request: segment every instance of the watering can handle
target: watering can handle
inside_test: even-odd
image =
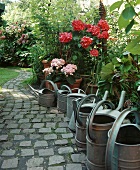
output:
[[[82,93],[81,92],[85,94],[85,93],[86,92],[81,89],[77,88],[73,88],[72,90],[71,88],[71,91],[76,90],[78,90],[78,93]]]
[[[79,102],[81,99],[82,98],[78,98],[76,99],[75,99],[71,102],[73,102],[73,108],[75,121],[76,123],[77,117],[77,108],[79,104]]]
[[[126,92],[124,91],[122,91],[121,94],[118,106],[115,110],[119,111],[120,110],[123,108],[125,97]]]
[[[64,88],[68,90],[70,94],[71,92],[72,94],[72,91],[69,86],[65,85],[62,85],[61,88],[62,90]]]
[[[111,102],[106,100],[102,100],[100,101],[99,101],[95,107],[95,108],[92,109],[90,115],[90,117],[87,124],[87,134],[90,139],[91,139],[90,134],[92,131],[92,125],[94,117],[96,113],[100,106],[102,106],[104,104],[108,106],[113,110],[114,108],[114,104]],[[92,140],[93,141],[95,142],[95,139],[97,138],[93,137]]]
[[[95,102],[98,101],[98,97],[94,94],[90,94],[88,95],[81,100],[79,104],[75,113],[76,113],[76,119],[80,126],[83,126],[81,120],[79,118],[79,112],[82,105],[85,101],[91,97],[94,97],[95,98]]]
[[[52,86],[54,88],[55,96],[57,96],[58,87],[57,86],[53,81],[49,80],[43,80],[41,84],[39,89],[43,89],[42,88],[45,82],[49,82]]]
[[[119,116],[115,121],[111,129],[111,130],[108,140],[106,149],[106,153],[105,168],[107,170],[112,170],[112,161],[113,155],[115,144],[116,139],[120,128],[122,123],[123,123],[123,121],[126,117],[127,116],[131,113],[134,113],[136,120],[136,124],[139,125],[140,125],[140,116],[138,112],[137,111],[133,111],[129,109],[131,108],[126,108],[128,109],[123,110]],[[117,170],[119,169],[116,166]]]

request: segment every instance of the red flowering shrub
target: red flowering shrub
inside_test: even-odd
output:
[[[96,57],[98,57],[99,53],[97,49],[93,49],[91,50],[90,51],[90,55]]]
[[[101,20],[103,19],[99,20],[98,24],[97,24],[101,29],[103,31],[108,31],[109,30],[109,26],[106,20]]]
[[[59,41],[63,43],[66,43],[71,41],[72,39],[72,33],[62,32],[64,33],[60,33],[59,36]]]
[[[85,24],[80,20],[75,20],[72,22],[73,30],[76,31],[81,31],[85,29]]]
[[[81,40],[81,42],[80,43],[83,48],[87,48],[88,47],[92,44],[93,40],[94,39],[84,36]]]
[[[109,26],[106,20],[104,20],[100,19],[98,23],[93,25],[84,23],[80,20],[76,20],[72,21],[72,31],[67,32],[63,32],[59,34],[59,40],[61,43],[62,47],[60,54],[62,58],[66,59],[66,61],[73,63],[77,65],[78,69],[81,68],[81,72],[84,73],[85,73],[85,68],[88,68],[90,64],[90,68],[92,69],[93,67],[98,70],[96,66],[98,65],[98,62],[96,61],[96,57],[100,56],[100,61],[104,61],[102,59],[103,54],[102,45],[103,39],[108,39],[109,37],[109,32],[108,34]],[[65,51],[62,50],[63,48]],[[84,68],[82,66],[83,64]],[[90,71],[88,70],[87,70],[88,72]]]

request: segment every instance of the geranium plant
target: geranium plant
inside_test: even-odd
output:
[[[98,75],[100,70],[101,70],[101,66],[104,61],[103,55],[104,55],[102,43],[103,41],[109,38],[109,26],[106,20],[100,19],[97,24],[89,24],[85,23],[80,20],[73,20],[71,25],[72,30],[71,30],[67,32],[63,32],[59,33],[59,40],[61,44],[60,56],[66,60],[67,61],[77,65],[79,74],[86,74],[84,73],[90,74],[91,70]],[[99,82],[98,81],[98,77],[95,78],[95,83]]]
[[[47,74],[46,78],[47,80],[51,80],[55,83],[57,82],[61,82],[61,84],[74,84],[75,80],[75,78],[77,67],[75,64],[67,64],[65,60],[61,58],[59,59],[60,58],[56,58],[51,61],[51,67],[47,68],[46,68],[42,71],[45,72]]]

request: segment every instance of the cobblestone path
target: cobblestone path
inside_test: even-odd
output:
[[[7,82],[2,88],[2,94],[0,97],[0,169],[25,170],[86,170],[85,163],[85,151],[81,150],[76,147],[75,143],[74,134],[69,130],[68,125],[68,120],[66,114],[58,112],[57,108],[46,108],[39,105],[35,97],[31,94],[29,88],[25,89],[20,83],[31,76],[31,73],[23,71],[21,71],[18,77]]]

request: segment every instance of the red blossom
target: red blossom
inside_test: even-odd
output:
[[[99,55],[99,53],[97,49],[94,49],[90,50],[90,55],[96,57],[100,56]]]
[[[85,24],[80,20],[73,20],[72,25],[74,31],[81,31],[85,29]]]
[[[60,33],[59,36],[59,41],[63,43],[66,43],[71,41],[72,39],[72,33],[64,32],[62,33]]]
[[[109,37],[109,33],[106,31],[101,32],[103,33],[99,33],[97,37],[100,39],[108,39]]]
[[[88,47],[92,44],[93,40],[92,38],[84,36],[85,37],[81,38],[81,42],[80,43],[83,48],[87,48]]]
[[[109,30],[109,26],[106,20],[100,19],[97,25],[101,28],[102,31],[108,31]]]
[[[100,27],[99,27],[96,25],[92,25],[91,27],[87,29],[87,32],[91,32],[93,36],[97,36],[100,32]]]
[[[6,39],[6,35],[5,37],[4,35],[0,37],[1,41],[2,40]]]

